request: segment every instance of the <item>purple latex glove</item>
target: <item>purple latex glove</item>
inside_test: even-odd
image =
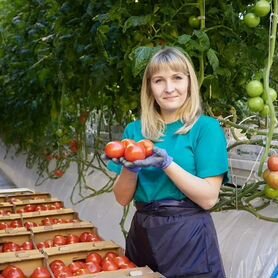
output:
[[[150,156],[143,160],[137,160],[133,162],[129,162],[125,160],[124,164],[126,168],[127,167],[132,167],[130,166],[142,168],[150,167],[154,167],[158,168],[163,169],[167,168],[171,163],[173,160],[173,158],[168,155],[166,150],[159,148],[155,147],[153,150],[153,155]]]

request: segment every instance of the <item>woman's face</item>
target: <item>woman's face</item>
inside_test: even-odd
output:
[[[157,103],[160,107],[161,114],[165,122],[169,123],[177,120],[177,112],[179,108],[183,105],[188,95],[189,81],[189,76],[181,72],[174,71],[169,68],[164,68],[152,75],[150,82],[152,92],[155,99]]]

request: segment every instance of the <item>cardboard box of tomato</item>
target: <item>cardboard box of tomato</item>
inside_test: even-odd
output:
[[[29,223],[35,223],[37,227],[38,225],[49,226],[59,223],[75,222],[79,222],[80,220],[77,212],[69,208],[63,208],[56,210],[52,210],[36,211],[29,213],[22,213],[21,215],[24,223],[28,222]]]
[[[0,194],[0,201],[10,202],[11,203],[21,201],[25,201],[25,200],[29,201],[36,200],[46,200],[51,198],[51,194],[49,193],[44,193],[36,192],[38,193],[24,192],[16,192],[18,193],[14,193]]]
[[[15,231],[17,232],[10,233],[6,233],[0,234],[0,248],[1,252],[0,253],[0,257],[10,256],[10,253],[16,252],[27,251],[36,249],[36,248],[32,239],[32,236],[30,231]]]
[[[35,278],[39,276],[31,276],[35,269],[38,268],[42,269],[48,268],[48,266],[45,257],[42,253],[37,250],[31,250],[27,252],[25,251],[18,252],[16,253],[12,253],[8,256],[0,256],[0,274],[7,274],[3,277],[19,277],[17,278],[26,277],[30,277]]]
[[[51,226],[46,229],[43,226],[33,227],[30,229],[32,233],[33,240],[37,248],[40,250],[57,246],[61,246],[70,244],[74,244],[81,243],[102,241],[103,239],[98,235],[97,228],[90,222],[85,221],[81,221],[81,222],[60,224]]]
[[[54,210],[58,210],[64,208],[64,203],[60,200],[56,198],[49,198],[51,199],[40,200],[36,199],[32,200],[18,200],[16,201],[12,200],[14,208],[14,213],[34,213],[43,211]]]

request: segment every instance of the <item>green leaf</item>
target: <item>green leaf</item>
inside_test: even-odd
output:
[[[124,24],[123,32],[126,32],[126,30],[132,27],[134,27],[146,25],[150,23],[152,18],[151,15],[146,15],[144,16],[132,16],[127,19]]]
[[[208,35],[204,32],[200,30],[194,30],[194,34],[198,39],[199,49],[203,52],[207,51],[210,47],[210,41]]]
[[[160,46],[158,47],[141,47],[137,48],[133,51],[129,57],[130,57],[130,59],[134,61],[133,71],[133,75],[136,76],[140,74],[143,71],[151,57],[152,57],[154,53],[158,51],[158,50],[162,48]]]
[[[212,66],[213,70],[214,74],[215,73],[219,66],[219,62],[218,58],[216,54],[216,51],[210,48],[207,53],[207,57],[210,65]]]
[[[178,43],[180,44],[184,44],[184,45],[191,40],[191,36],[186,34],[184,34],[178,37]]]

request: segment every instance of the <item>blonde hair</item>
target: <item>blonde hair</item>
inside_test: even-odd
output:
[[[152,76],[160,70],[164,68],[170,68],[171,70],[181,72],[189,76],[189,88],[188,96],[181,108],[179,110],[177,115],[179,120],[181,120],[184,124],[182,128],[177,131],[177,134],[184,134],[189,131],[202,113],[200,93],[199,92],[199,86],[196,74],[192,64],[189,59],[179,49],[172,47],[167,47],[157,52],[151,59],[145,70],[143,77],[141,91],[141,110],[142,132],[145,137],[154,140],[158,140],[164,135],[165,127],[165,123],[160,114],[160,109],[153,96],[150,83]]]

